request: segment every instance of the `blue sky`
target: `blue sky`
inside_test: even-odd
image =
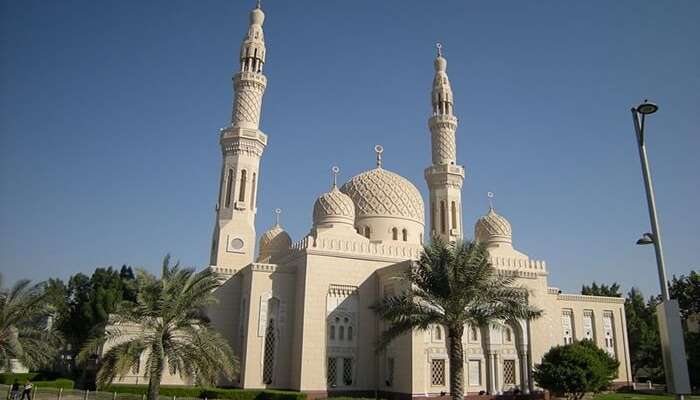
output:
[[[577,292],[583,283],[617,281],[650,294],[659,292],[652,248],[633,245],[640,233],[650,230],[629,107],[647,97],[661,106],[648,124],[647,136],[669,273],[685,273],[700,266],[700,178],[700,111],[700,54],[698,50],[700,1],[614,1],[572,2],[550,1],[304,1],[264,0],[268,87],[263,104],[262,128],[270,139],[262,161],[257,226],[259,234],[273,223],[273,208],[283,208],[283,224],[296,241],[310,230],[313,199],[329,188],[331,165],[341,166],[341,182],[373,166],[373,145],[384,145],[384,166],[408,178],[426,195],[423,169],[430,163],[428,121],[435,41],[443,41],[459,119],[458,160],[468,168],[463,193],[465,225],[470,227],[487,209],[486,191],[496,192],[496,208],[513,223],[515,246],[534,258],[548,261],[550,285]],[[203,267],[208,261],[220,159],[217,133],[229,121],[232,97],[231,79],[253,1],[1,1],[0,6],[0,269],[6,279],[63,277],[100,266],[129,264],[155,270],[168,251],[187,265]]]

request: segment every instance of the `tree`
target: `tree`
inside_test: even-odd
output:
[[[688,276],[682,275],[678,278],[674,275],[669,283],[669,293],[671,298],[678,300],[681,316],[685,322],[691,314],[700,314],[700,275],[695,271],[691,271]]]
[[[669,285],[670,297],[678,301],[681,315],[685,332],[685,341],[686,353],[688,360],[688,369],[690,376],[691,386],[696,387],[700,386],[700,333],[696,332],[690,332],[688,328],[688,319],[693,315],[700,316],[700,275],[695,271],[691,271],[688,276],[682,275],[678,278],[674,275]]]
[[[625,307],[632,373],[635,380],[650,380],[658,382],[664,382],[664,372],[663,363],[658,362],[662,356],[656,309],[659,300],[653,297],[646,301],[638,288],[632,288],[629,292],[625,301]]]
[[[407,287],[400,295],[384,297],[371,307],[378,316],[389,324],[389,328],[382,333],[377,346],[378,351],[384,349],[393,339],[414,329],[426,330],[432,325],[438,324],[446,327],[449,349],[450,393],[453,400],[462,400],[464,391],[463,382],[463,355],[462,338],[465,325],[484,326],[496,321],[537,318],[542,312],[528,304],[528,292],[525,288],[514,285],[515,277],[499,275],[489,261],[489,254],[484,246],[475,242],[467,241],[451,245],[436,239],[430,244],[425,246],[420,257],[406,274]]]
[[[60,336],[50,323],[51,310],[47,305],[45,293],[41,284],[34,285],[28,280],[19,280],[12,288],[4,289],[1,274],[0,277],[0,369],[10,370],[12,360],[17,359],[27,368],[34,369],[48,365],[53,362],[61,341]]]
[[[149,379],[148,400],[157,400],[164,367],[171,373],[184,375],[195,378],[199,384],[213,384],[221,375],[232,379],[238,368],[238,363],[226,339],[210,327],[203,309],[216,301],[213,292],[220,284],[216,275],[208,269],[195,274],[193,269],[181,269],[178,264],[171,266],[167,255],[163,263],[161,280],[144,271],[138,271],[136,278],[137,297],[134,302],[124,301],[111,319],[103,334],[90,340],[80,353],[80,360],[85,361],[103,346],[110,347],[102,357],[97,375],[97,384],[102,386],[138,367],[142,354],[146,357],[145,367],[146,375]],[[122,326],[135,325],[141,327],[137,333],[123,331]]]
[[[582,287],[581,294],[584,295],[600,296],[613,297],[622,297],[620,290],[620,286],[616,281],[609,286],[605,284],[598,285],[594,281],[590,286],[584,285]]]
[[[609,386],[617,373],[619,362],[610,356],[606,352],[599,348],[590,339],[565,345],[553,347],[544,355],[541,364],[536,365],[533,375],[539,386],[556,393],[564,395],[571,399],[577,400],[582,398],[586,392],[598,392]]]

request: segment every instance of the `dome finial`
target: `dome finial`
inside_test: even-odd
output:
[[[261,9],[261,0],[256,0],[256,9]]]
[[[377,168],[381,168],[382,166],[382,158],[383,148],[382,146],[378,144],[379,145],[375,145],[374,149],[376,154],[376,164]]]
[[[490,211],[494,211],[495,210],[494,205],[494,200],[495,194],[492,192],[487,192],[487,196],[489,199],[489,207]]]
[[[275,215],[275,226],[280,226],[280,215],[282,211],[280,208],[276,208],[274,211]]]
[[[440,42],[436,42],[437,53],[437,57],[442,57],[442,43]]]
[[[332,187],[335,188],[337,187],[337,178],[340,171],[339,167],[338,166],[334,166],[331,168],[332,176]]]

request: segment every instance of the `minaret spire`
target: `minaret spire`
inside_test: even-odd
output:
[[[443,54],[443,46],[439,41],[436,45],[437,53],[434,63],[435,72],[431,94],[432,115],[428,123],[431,133],[432,165],[425,170],[425,177],[430,190],[430,198],[431,210],[430,214],[431,228],[431,236],[440,238],[445,241],[452,242],[463,237],[461,214],[461,189],[465,175],[464,168],[456,163],[456,132],[458,121],[454,114],[454,103],[452,90],[447,73],[447,61]]]
[[[238,72],[233,76],[234,99],[230,126],[221,130],[220,143],[223,157],[217,213],[217,221],[214,232],[211,256],[211,264],[216,266],[240,268],[253,261],[255,243],[256,239],[255,226],[260,159],[267,144],[267,136],[259,129],[263,96],[268,82],[262,71],[266,60],[266,50],[263,29],[265,15],[258,0],[249,14],[249,25],[241,44],[238,60]]]

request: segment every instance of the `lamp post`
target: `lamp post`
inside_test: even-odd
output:
[[[686,358],[678,302],[670,299],[666,275],[661,237],[659,228],[652,182],[649,168],[644,135],[645,117],[658,111],[658,105],[645,101],[641,104],[631,109],[640,158],[645,187],[652,233],[646,233],[637,241],[638,245],[654,244],[658,275],[662,297],[662,301],[657,307],[657,316],[659,320],[660,337],[668,392],[676,394],[678,398],[682,400],[684,394],[690,394],[690,389]]]

